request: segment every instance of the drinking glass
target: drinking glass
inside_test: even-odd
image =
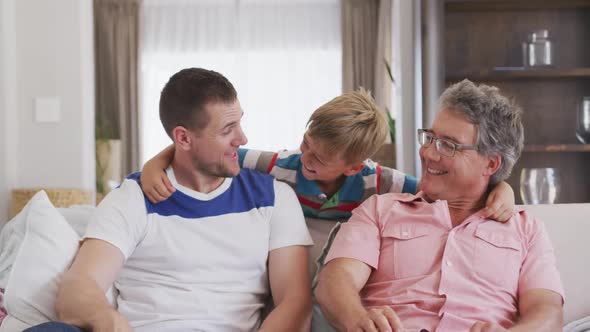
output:
[[[582,102],[579,104],[577,112],[577,117],[576,136],[580,142],[586,144],[590,144],[590,96],[586,96],[588,97],[583,97]]]
[[[520,175],[520,192],[522,200],[526,204],[553,204],[555,202],[560,190],[560,182],[558,174],[554,168],[523,168]]]

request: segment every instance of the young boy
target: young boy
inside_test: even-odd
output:
[[[417,193],[417,180],[394,169],[383,167],[368,159],[379,149],[384,142],[388,133],[387,121],[368,92],[361,89],[335,98],[317,109],[308,121],[308,127],[299,150],[271,152],[243,149],[238,150],[239,163],[242,168],[248,168],[271,174],[278,180],[288,183],[296,193],[306,217],[345,221],[350,217],[352,210],[373,194],[394,193]],[[141,176],[142,188],[149,200],[155,203],[166,199],[175,191],[163,170],[168,166],[173,157],[173,149],[171,145],[145,164]],[[514,193],[508,184],[502,182],[493,189],[486,204],[488,217],[501,221],[508,221],[514,206]]]

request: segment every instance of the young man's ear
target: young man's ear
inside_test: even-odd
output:
[[[358,174],[359,172],[363,170],[365,166],[364,162],[361,162],[354,164],[351,166],[346,170],[342,173],[346,176],[350,176]]]
[[[191,146],[192,137],[189,132],[185,127],[181,126],[178,126],[173,129],[172,134],[173,140],[175,145],[179,147],[182,150],[190,150]]]
[[[502,159],[500,155],[493,155],[488,157],[488,163],[485,169],[484,174],[484,175],[488,176],[492,176],[494,174],[498,171],[502,164]]]

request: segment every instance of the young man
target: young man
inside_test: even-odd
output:
[[[287,183],[294,189],[306,217],[346,221],[355,207],[374,194],[395,193],[417,193],[417,179],[390,168],[383,167],[368,159],[381,147],[388,133],[387,121],[369,94],[362,89],[356,92],[346,93],[333,99],[316,110],[308,121],[308,127],[299,150],[283,151],[276,153],[242,149],[238,151],[241,167],[252,169],[273,175],[276,179]],[[171,195],[174,190],[163,171],[169,164],[174,154],[174,147],[170,146],[145,164],[141,178],[142,188],[148,198],[154,203],[164,200]],[[487,202],[486,216],[502,221],[508,220],[514,209],[514,192],[504,181],[494,187]]]
[[[248,170],[239,170],[237,149],[247,141],[240,125],[242,111],[233,85],[219,73],[202,69],[193,68],[183,70],[172,76],[162,91],[160,102],[160,116],[165,129],[174,142],[174,157],[165,174],[177,191],[164,203],[152,204],[145,198],[138,183],[139,174],[133,174],[105,198],[87,229],[83,243],[70,269],[64,276],[56,304],[59,317],[65,323],[90,331],[197,331],[299,331],[307,325],[311,311],[306,246],[312,244],[301,210],[292,189],[268,175]],[[119,292],[117,311],[108,304],[104,293],[114,283]],[[261,312],[269,295],[273,297],[274,308],[262,322]],[[78,329],[64,324],[63,328]]]

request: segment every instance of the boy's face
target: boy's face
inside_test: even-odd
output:
[[[300,147],[301,153],[302,169],[302,173],[306,179],[315,181],[324,182],[336,181],[342,176],[349,176],[358,173],[362,168],[363,162],[350,164],[343,159],[341,153],[331,155],[326,152],[327,150],[320,140],[315,139],[306,133]]]

